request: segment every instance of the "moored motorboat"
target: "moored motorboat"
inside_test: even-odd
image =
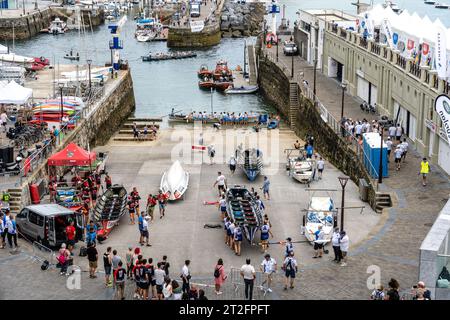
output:
[[[230,94],[249,94],[257,92],[259,88],[256,84],[255,86],[246,86],[236,87],[232,86],[225,90],[225,93]]]
[[[101,241],[105,240],[113,229],[118,223],[123,215],[127,212],[127,190],[121,185],[115,184],[104,192],[101,197],[97,201],[94,211],[93,218],[94,222],[100,227],[97,233],[97,238]]]
[[[56,17],[51,23],[51,24],[48,29],[48,33],[54,35],[61,34],[65,33],[68,29],[66,22],[62,21],[59,17]]]
[[[70,50],[70,52],[66,54],[66,55],[62,58],[70,60],[74,60],[78,61],[80,58],[79,52],[76,53],[76,55],[74,55],[73,50]]]
[[[256,201],[256,198],[243,186],[235,185],[227,190],[226,196],[228,216],[233,218],[236,226],[240,226],[245,237],[252,244],[257,231],[261,226],[263,222],[262,213]]]
[[[226,61],[224,60],[219,60],[216,65],[216,67],[213,73],[214,77],[214,79],[219,79],[224,78],[224,79],[233,77],[232,76],[232,72],[228,67],[228,65]]]
[[[205,77],[212,78],[213,74],[213,72],[209,70],[207,66],[206,65],[202,65],[197,73],[198,77],[202,79]]]
[[[325,245],[331,241],[333,231],[336,209],[335,211],[334,203],[332,198],[328,196],[312,196],[310,200],[308,207],[307,212],[304,216],[303,221],[303,226],[302,230],[306,238],[311,244],[318,243]],[[320,225],[324,234],[323,240],[317,241],[315,233],[319,228]]]
[[[188,187],[189,179],[189,173],[184,170],[177,159],[172,165],[169,170],[164,173],[161,179],[160,190],[167,196],[169,200],[177,200],[182,198]]]
[[[217,90],[222,91],[224,91],[233,85],[234,84],[230,81],[214,81],[214,86]]]
[[[198,81],[198,85],[200,89],[211,90],[209,89],[214,88],[215,84],[213,80],[210,78],[206,77],[202,80]]]
[[[242,168],[243,171],[247,177],[249,181],[254,181],[261,172],[263,165],[262,151],[256,148],[252,148],[244,149],[242,144],[236,149],[235,156],[237,160],[238,167]]]

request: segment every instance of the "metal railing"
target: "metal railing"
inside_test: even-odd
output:
[[[420,79],[421,77],[422,71],[419,64],[411,63],[409,69],[409,73]]]
[[[57,137],[54,137],[53,141],[49,138],[42,141],[43,147],[36,151],[29,157],[25,159],[23,165],[20,170],[18,179],[15,184],[17,187],[22,185],[23,179],[27,177],[29,173],[33,173],[35,169],[48,159],[48,158],[59,145],[63,144],[69,132],[77,127],[82,120],[88,117],[93,110],[100,97],[104,96],[105,90],[105,86],[94,86],[93,89],[87,91],[84,103],[85,103],[84,108],[71,115],[68,122],[61,126]]]
[[[380,55],[381,51],[381,46],[374,42],[373,42],[371,46],[371,52],[377,55]]]
[[[406,58],[403,57],[399,55],[397,55],[397,58],[396,65],[402,68],[402,69],[406,69],[406,67],[407,63]]]

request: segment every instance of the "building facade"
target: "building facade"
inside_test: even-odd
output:
[[[320,68],[324,74],[339,81],[347,81],[349,93],[373,105],[376,104],[380,115],[386,115],[401,125],[412,145],[422,154],[430,158],[433,164],[437,164],[450,175],[450,148],[439,117],[434,110],[434,101],[439,94],[450,94],[450,85],[447,79],[438,77],[438,72],[429,66],[418,65],[413,58],[406,58],[400,54],[399,50],[392,49],[389,45],[381,43],[380,38],[369,39],[364,35],[354,30],[349,30],[348,23],[352,20],[347,20],[347,25],[339,25],[339,21],[325,21],[322,56],[318,59],[321,63]],[[301,28],[303,22],[299,21],[296,27]],[[359,19],[354,16],[354,20],[358,25]],[[300,37],[295,41],[301,41]]]

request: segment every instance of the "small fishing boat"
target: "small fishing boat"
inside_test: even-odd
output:
[[[236,225],[240,226],[246,239],[251,243],[253,243],[257,230],[260,229],[263,222],[262,213],[256,201],[256,198],[243,186],[235,185],[227,190],[226,196],[228,216],[232,217]]]
[[[179,51],[181,52],[163,53],[162,52],[151,54],[153,53],[150,53],[146,56],[142,56],[142,61],[159,61],[170,60],[183,59],[195,57],[198,55],[194,52],[190,51]]]
[[[224,91],[230,87],[232,87],[233,83],[231,81],[227,81],[225,80],[223,81],[214,81],[214,88],[215,88],[220,91]]]
[[[310,200],[306,215],[303,216],[303,226],[302,230],[307,240],[312,244],[319,243],[319,241],[316,241],[315,233],[321,225],[324,233],[324,239],[320,241],[320,243],[325,245],[331,241],[333,231],[335,215],[336,211],[334,205],[333,199],[328,196],[314,196],[310,198]]]
[[[181,165],[177,159],[172,165],[169,170],[164,173],[161,179],[160,188],[164,194],[168,197],[169,200],[177,200],[184,197],[183,196],[188,187],[189,179],[189,173],[184,170]]]
[[[97,233],[97,239],[101,241],[105,240],[111,232],[114,227],[118,224],[121,218],[127,211],[127,190],[121,185],[115,184],[104,192],[101,197],[97,201],[93,214],[94,222],[100,227]]]
[[[34,57],[33,60],[34,58],[34,63],[38,64],[42,64],[42,65],[46,66],[50,65],[50,63],[49,59],[42,56],[40,57]]]
[[[55,35],[60,34],[64,34],[68,29],[67,24],[58,17],[54,20],[52,21],[50,26],[48,29],[48,33],[51,34]]]
[[[254,86],[242,86],[237,88],[237,87],[232,86],[225,90],[225,93],[230,94],[249,94],[257,92],[259,87],[256,85]]]
[[[450,5],[443,3],[436,3],[435,6],[435,8],[440,9],[449,9],[450,7]]]
[[[235,156],[237,160],[238,167],[242,168],[243,171],[247,177],[249,181],[255,181],[256,177],[260,174],[263,166],[262,151],[255,148],[244,149],[241,143],[237,149],[236,148]]]
[[[140,33],[136,35],[136,38],[138,42],[148,42],[152,40],[156,37],[156,33],[148,32],[144,33]]]
[[[215,87],[214,79],[206,77],[204,79],[199,81],[198,84],[199,88],[201,89],[210,90],[210,89]]]
[[[205,77],[212,78],[213,74],[213,72],[209,70],[207,66],[206,65],[202,65],[197,73],[199,78],[203,79]]]

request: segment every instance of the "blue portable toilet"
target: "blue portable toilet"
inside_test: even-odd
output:
[[[388,177],[387,146],[384,140],[383,145],[380,151],[381,141],[381,137],[379,133],[372,133],[363,133],[363,145],[364,157],[363,162],[370,175],[374,178],[379,178],[380,162],[380,152],[382,152],[382,177]]]

